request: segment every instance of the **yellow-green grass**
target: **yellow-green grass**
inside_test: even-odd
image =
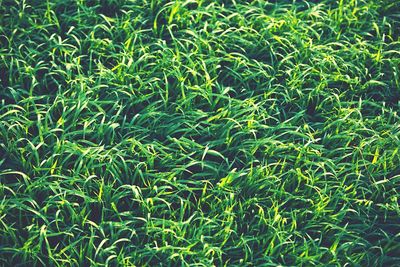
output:
[[[0,266],[9,266],[393,266],[400,263],[400,117],[400,0],[289,1],[201,0],[174,1],[152,0],[0,0]]]

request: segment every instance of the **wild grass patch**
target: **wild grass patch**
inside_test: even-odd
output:
[[[0,0],[0,170],[0,266],[151,266],[155,265],[210,266],[305,266],[316,265],[395,266],[400,260],[400,210],[399,206],[400,174],[400,127],[399,123],[400,93],[400,3],[394,0],[308,1],[215,1],[113,0],[69,1]]]

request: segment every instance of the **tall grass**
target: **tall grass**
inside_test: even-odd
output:
[[[232,0],[220,1],[198,0],[177,1],[157,0],[0,0],[0,266],[189,266],[393,266],[400,263],[400,117],[400,2],[395,0],[252,1]]]

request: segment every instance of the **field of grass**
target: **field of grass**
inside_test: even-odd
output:
[[[400,266],[400,0],[326,0],[320,1],[212,0],[0,0],[0,266],[377,266]]]

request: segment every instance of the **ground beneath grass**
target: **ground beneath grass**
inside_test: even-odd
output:
[[[216,1],[204,0],[171,1],[159,0],[0,0],[0,266],[277,266],[392,266],[400,263],[400,0],[255,1],[233,0]]]

